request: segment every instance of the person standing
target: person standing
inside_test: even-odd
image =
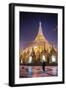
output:
[[[45,67],[46,65],[44,60],[43,63],[42,67],[43,71],[45,71]]]

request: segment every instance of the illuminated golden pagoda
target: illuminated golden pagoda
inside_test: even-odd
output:
[[[35,41],[34,39],[34,44],[35,44],[37,48],[38,45],[40,49],[43,48],[41,49],[46,48],[44,49],[48,50],[49,53],[49,48],[50,50],[51,46],[46,39],[42,31],[41,21],[40,23],[39,21],[39,30],[37,35],[36,36]]]
[[[45,37],[45,36],[42,31],[42,26],[40,21],[39,24],[38,32],[34,40],[35,41],[30,42],[26,48],[24,48],[20,54],[20,56],[23,56],[21,57],[23,61],[28,62],[28,59],[31,54],[32,54],[32,50],[33,51],[35,55],[34,55],[37,61],[39,57],[42,58],[40,57],[42,52],[44,52],[45,49],[46,53],[46,57],[48,57],[49,56],[52,49],[52,44],[49,43]],[[56,53],[57,51],[57,50],[53,45],[53,49]],[[24,58],[24,59],[23,60],[23,58]]]

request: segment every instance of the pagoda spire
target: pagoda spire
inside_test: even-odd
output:
[[[44,35],[43,34],[42,29],[42,25],[41,20],[39,23],[38,34],[36,35],[35,42],[38,41],[36,42],[44,41],[42,42],[47,42],[47,40],[46,40]]]
[[[41,20],[39,23],[39,29],[38,34],[44,35],[43,34],[42,29]]]

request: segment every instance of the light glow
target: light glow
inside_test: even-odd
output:
[[[52,62],[56,62],[56,57],[54,56],[52,56]]]
[[[45,55],[42,56],[42,61],[46,61]]]
[[[31,63],[32,61],[32,57],[30,55],[28,63]]]

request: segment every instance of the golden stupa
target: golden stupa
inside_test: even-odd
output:
[[[38,54],[40,54],[45,50],[49,55],[53,47],[54,52],[57,52],[57,49],[53,46],[55,45],[53,45],[47,41],[47,40],[44,35],[42,31],[42,26],[40,21],[39,23],[39,27],[38,32],[34,40],[35,41],[30,42],[27,47],[23,49],[20,53],[20,57],[23,61],[23,57],[25,62],[26,60],[26,63],[28,58],[32,53],[34,51],[36,58],[40,55]]]

